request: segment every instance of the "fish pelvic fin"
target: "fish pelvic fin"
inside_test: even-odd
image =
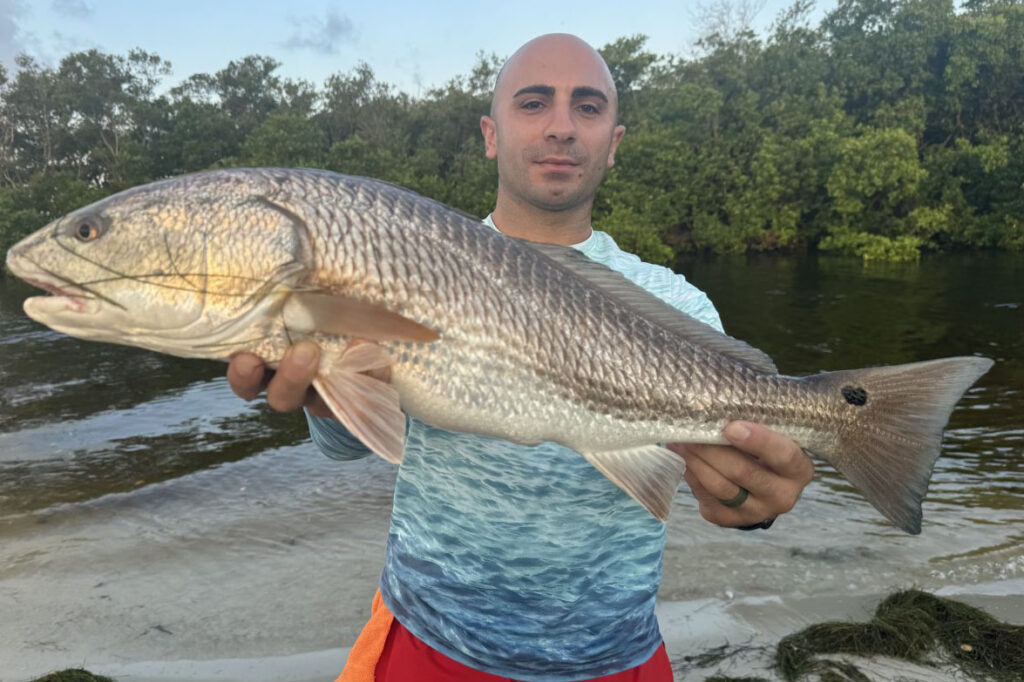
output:
[[[581,453],[591,464],[621,489],[642,505],[654,516],[662,521],[667,521],[673,499],[685,472],[685,462],[681,456],[659,445],[647,445],[622,450]]]
[[[391,463],[400,464],[403,456],[406,430],[406,416],[401,410],[398,392],[391,384],[368,375],[363,372],[389,367],[391,363],[390,357],[378,344],[367,342],[348,347],[336,362],[322,368],[312,383],[337,419],[368,448]]]
[[[943,430],[955,405],[970,386],[992,366],[993,360],[980,357],[956,357],[910,364],[824,373],[804,379],[831,394],[844,411],[854,416],[843,424],[831,443],[807,449],[828,461],[858,489],[874,507],[901,529],[911,534],[920,534],[922,515],[921,505],[941,446]]]

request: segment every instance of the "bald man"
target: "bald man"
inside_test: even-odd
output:
[[[398,473],[385,564],[369,623],[351,651],[339,682],[473,681],[522,680],[545,682],[600,679],[604,682],[671,682],[672,672],[654,614],[665,536],[664,526],[573,451],[553,443],[527,447],[488,437],[443,431],[410,419],[404,459]],[[512,237],[573,246],[691,316],[721,329],[719,317],[707,297],[678,275],[619,250],[609,235],[591,229],[591,212],[597,186],[610,166],[626,129],[617,123],[617,95],[606,64],[595,50],[573,35],[551,34],[529,41],[510,58],[499,74],[489,115],[480,119],[487,157],[498,161],[499,181],[496,207],[484,224]],[[687,462],[686,478],[706,519],[724,527],[767,528],[776,516],[791,509],[814,472],[798,445],[760,425],[735,422],[724,429],[731,446],[672,445]],[[369,454],[331,415],[310,387],[320,353],[314,344],[297,342],[267,385],[267,400],[279,411],[307,407],[312,439],[327,456],[348,461]],[[229,366],[229,380],[239,395],[251,400],[262,391],[266,374],[258,357],[238,356]]]

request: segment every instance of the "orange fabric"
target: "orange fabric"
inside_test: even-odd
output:
[[[344,669],[335,682],[384,682],[428,679],[437,682],[518,682],[509,678],[496,676],[469,668],[432,649],[403,627],[388,610],[378,589],[373,598],[370,618],[350,650]],[[583,682],[672,682],[673,675],[664,642],[648,661],[634,668]]]
[[[376,666],[384,649],[394,618],[384,603],[379,588],[373,598],[370,619],[363,629],[349,652],[344,669],[335,682],[374,682]]]
[[[516,679],[491,674],[468,667],[434,650],[413,635],[396,619],[393,623],[380,659],[376,666],[374,682],[522,682]],[[625,671],[595,678],[588,678],[579,682],[673,682],[673,674],[664,643],[645,663]]]

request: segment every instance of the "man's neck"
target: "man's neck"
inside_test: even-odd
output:
[[[589,238],[592,232],[591,223],[591,203],[563,211],[549,211],[516,202],[505,200],[499,195],[492,217],[494,224],[502,233],[512,237],[532,241],[566,245],[578,244]]]

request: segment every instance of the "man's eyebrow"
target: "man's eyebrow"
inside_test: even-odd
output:
[[[513,95],[514,98],[526,94],[535,94],[544,95],[550,97],[555,94],[555,90],[553,86],[539,85],[531,85],[522,88]]]
[[[596,88],[585,86],[580,86],[573,89],[572,94],[572,99],[580,99],[593,97],[601,100],[606,103],[608,102],[608,98],[603,91]]]
[[[577,86],[572,91],[571,98],[575,100],[589,98],[596,98],[606,103],[609,101],[607,95],[600,89],[588,86]],[[555,88],[551,86],[537,84],[535,85],[525,86],[514,93],[513,98],[528,94],[535,94],[553,97],[555,93]]]

